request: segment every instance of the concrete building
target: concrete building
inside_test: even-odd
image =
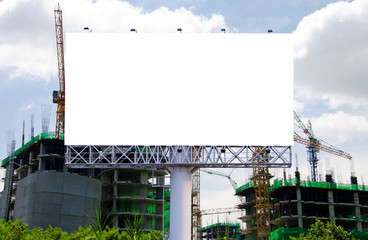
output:
[[[316,219],[327,221],[331,218],[336,220],[336,224],[341,225],[345,229],[351,231],[361,239],[368,239],[361,236],[368,237],[368,186],[358,185],[355,178],[354,184],[339,184],[332,182],[332,175],[327,175],[328,182],[322,182],[302,181],[298,178],[292,179],[275,179],[270,189],[270,196],[272,205],[271,214],[271,218],[272,230],[276,232],[271,235],[271,239],[283,239],[281,232],[285,235],[298,235],[304,232],[314,223]],[[247,235],[247,239],[257,239],[256,231],[255,212],[255,193],[252,181],[251,182],[242,186],[236,190],[236,194],[245,198],[244,203],[239,205],[239,208],[244,210],[241,219],[245,223],[247,227],[243,232]]]
[[[31,140],[8,157],[3,160],[1,165],[6,168],[6,175],[4,181],[4,191],[0,193],[0,219],[21,219],[32,228],[40,226],[45,229],[50,226],[59,227],[68,232],[73,232],[80,226],[86,226],[90,224],[87,215],[95,219],[96,215],[96,209],[101,211],[104,218],[110,213],[115,219],[113,225],[124,231],[126,220],[130,221],[136,216],[144,215],[147,230],[162,230],[167,217],[163,213],[166,202],[163,198],[164,194],[164,181],[165,171],[154,169],[111,169],[107,170],[93,169],[68,169],[65,165],[63,135],[61,140],[55,139],[55,133],[42,133]]]
[[[227,237],[226,239],[232,240],[242,240],[244,236],[241,236],[240,229],[240,225],[239,223],[235,224],[225,223],[216,223],[200,229],[200,239],[207,240],[221,239],[225,239]]]
[[[112,217],[115,219],[113,225],[121,230],[126,230],[126,220],[133,221],[136,216],[144,216],[144,223],[147,231],[156,230],[162,230],[164,225],[165,216],[164,211],[165,202],[164,193],[165,188],[163,179],[164,179],[166,172],[148,169],[111,169],[101,173],[101,179],[103,184],[102,193],[102,209],[106,212],[112,211]],[[153,183],[148,181],[153,178],[157,180]]]

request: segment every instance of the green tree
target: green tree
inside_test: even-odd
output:
[[[27,236],[29,232],[28,225],[19,220],[11,221],[13,220],[6,221],[1,219],[0,224],[0,240],[19,240],[23,239]]]
[[[331,220],[325,223],[317,219],[315,223],[311,225],[311,226],[308,230],[308,234],[301,234],[300,236],[296,238],[294,237],[290,237],[291,240],[355,240],[351,232],[345,231],[341,226],[337,226],[335,222],[336,221],[331,219]]]

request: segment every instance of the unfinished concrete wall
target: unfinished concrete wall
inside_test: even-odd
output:
[[[42,171],[31,174],[25,178],[20,180],[18,183],[14,213],[14,219],[21,219],[32,228],[40,226],[45,229],[50,225],[54,227],[60,227],[63,231],[74,232],[80,226],[85,226],[90,224],[85,214],[93,218],[96,216],[95,209],[100,210],[102,181],[95,179],[65,172]]]

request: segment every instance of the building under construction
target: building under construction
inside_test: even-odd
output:
[[[351,177],[351,184],[340,184],[333,182],[332,175],[326,175],[326,182],[306,181],[300,180],[300,174],[296,172],[296,178],[292,179],[275,179],[272,186],[269,188],[271,207],[271,239],[289,239],[289,236],[297,236],[301,233],[306,233],[308,228],[318,219],[324,221],[331,219],[335,219],[337,225],[341,225],[344,229],[352,232],[357,239],[368,239],[368,186],[358,185],[356,177]],[[246,223],[246,229],[242,232],[246,234],[248,240],[257,239],[256,217],[255,204],[255,191],[253,182],[250,182],[236,189],[236,195],[243,197],[245,201],[237,207],[243,210],[240,219]]]
[[[233,224],[229,223],[216,223],[200,229],[200,239],[207,240],[219,239],[238,240],[242,240],[244,239],[240,232],[240,223]]]
[[[2,161],[2,167],[6,167],[6,175],[4,181],[4,191],[0,193],[0,219],[17,219],[22,220],[32,228],[40,226],[45,229],[50,226],[59,227],[68,232],[73,232],[80,226],[86,226],[90,224],[87,215],[96,218],[96,211],[101,209],[102,215],[107,216],[110,212],[114,219],[113,225],[121,230],[125,230],[125,222],[131,220],[136,216],[143,216],[148,231],[155,230],[161,231],[165,226],[167,231],[169,226],[168,217],[170,213],[169,203],[164,200],[169,198],[165,183],[166,171],[154,169],[114,169],[102,170],[93,168],[73,170],[65,166],[63,134],[59,139],[55,139],[55,133],[43,133],[33,138]]]

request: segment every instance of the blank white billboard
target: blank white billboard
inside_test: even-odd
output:
[[[129,33],[125,34],[69,33],[66,37],[65,68],[66,78],[65,145],[230,145],[234,146],[247,145],[272,145],[289,146],[293,145],[293,47],[291,34],[153,34]]]

